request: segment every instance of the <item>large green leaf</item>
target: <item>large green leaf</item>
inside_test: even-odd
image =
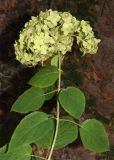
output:
[[[46,148],[46,149],[51,147],[49,146],[51,146],[54,134],[55,126],[55,121],[54,120],[50,118],[49,120],[44,123],[43,124],[42,128],[43,127],[48,130],[45,132],[45,129],[43,132],[41,137],[39,137],[39,140],[38,138],[36,142],[35,140],[35,145],[36,143],[38,147]],[[51,127],[50,128],[49,130],[48,126],[48,122],[49,123]]]
[[[58,78],[59,71],[57,67],[53,66],[47,66],[43,68],[39,71],[39,72],[34,75],[29,82],[30,85],[41,88],[45,88],[51,86],[55,83]]]
[[[55,146],[55,148],[61,148],[71,143],[75,140],[77,139],[78,135],[78,127],[73,123],[69,121],[65,120],[60,120],[59,129],[59,130],[56,143]]]
[[[14,111],[24,113],[34,111],[40,108],[41,108],[41,107],[43,104],[45,100],[45,98],[43,90],[41,88],[33,87],[31,88],[26,91],[17,99],[13,105],[11,110]]]
[[[87,120],[83,123],[81,128],[80,129],[80,133],[81,139],[83,143],[85,148],[95,152],[104,152],[109,150],[109,143],[107,135],[103,126],[98,120],[92,119],[88,119],[90,120]]]
[[[61,105],[64,109],[67,112],[72,116],[75,118],[79,119],[82,114],[83,114],[85,107],[85,97],[82,91],[77,88],[73,87],[69,87],[65,89],[62,89],[59,95],[59,100]]]
[[[52,131],[53,130],[52,126],[53,127],[52,121],[50,121],[49,117],[48,119],[48,115],[42,112],[34,112],[30,114],[23,119],[20,123],[15,130],[10,142],[9,146],[9,150],[12,150],[10,149],[17,147],[15,146],[20,146],[24,144],[29,144],[33,143],[37,141],[46,135],[47,135],[50,130]],[[44,143],[46,143],[45,141]]]
[[[39,147],[48,148],[51,146],[54,134],[55,127],[55,123],[56,124],[54,119],[48,118],[48,115],[44,114],[46,113],[38,112],[34,112],[24,118],[21,122],[17,127],[11,139],[9,146],[9,151],[10,151],[18,146],[20,146],[26,144],[36,143]],[[57,140],[55,146],[55,148],[60,148],[65,146],[71,143],[77,138],[78,132],[77,126],[71,122],[70,122],[66,120],[60,120],[58,136],[57,135]]]
[[[30,157],[32,150],[30,146],[31,145],[23,145],[23,147],[22,145],[20,149],[20,147],[16,148],[10,152],[6,153],[0,153],[0,160],[30,160],[31,159],[31,155]]]
[[[78,135],[78,129],[76,125],[71,122],[67,121],[68,120],[63,120],[61,119],[59,123],[59,129],[57,138],[55,146],[55,149],[61,148],[71,143],[75,140],[76,140],[76,139]],[[48,132],[48,134],[44,137],[43,137],[36,142],[38,146],[45,148],[50,148],[50,147],[52,143],[53,137],[53,133],[55,133],[50,130],[50,132]],[[55,129],[54,125],[53,128],[54,129]],[[46,142],[48,142],[47,144],[46,146]],[[53,123],[52,123],[53,125],[55,124]]]

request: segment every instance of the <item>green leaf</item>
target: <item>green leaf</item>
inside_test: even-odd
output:
[[[44,124],[43,122],[43,126],[42,126],[44,129],[42,136],[36,141],[35,140],[35,145],[36,143],[38,147],[41,147],[47,149],[51,147],[52,142],[54,134],[55,126],[55,121],[54,120],[50,118],[47,122],[46,120]],[[50,128],[47,126],[50,125]],[[46,129],[46,133],[45,131]]]
[[[57,68],[58,64],[58,55],[54,55],[56,56],[52,57],[51,61],[51,65],[54,66],[56,66]]]
[[[41,88],[45,88],[51,86],[55,83],[58,78],[59,71],[57,67],[53,66],[47,66],[43,68],[39,71],[39,72],[35,74],[29,82],[30,85]]]
[[[45,96],[45,100],[47,100],[47,101],[51,99],[52,99],[56,92],[55,90],[55,86],[54,85],[49,87],[48,87],[44,89]]]
[[[78,135],[78,127],[73,123],[64,119],[63,121],[61,118],[59,126],[59,130],[56,143],[55,146],[56,149],[64,147],[69,144],[73,142],[73,141],[77,139]]]
[[[72,116],[75,118],[79,119],[80,117],[83,113],[85,109],[85,97],[82,91],[77,88],[73,87],[69,87],[65,89],[62,89],[59,95],[59,100],[61,105],[64,109],[67,112]]]
[[[7,149],[7,145],[4,145],[4,146],[0,148],[0,154],[3,153],[5,153]]]
[[[49,116],[44,113],[40,112],[34,112],[24,118],[17,127],[11,139],[9,146],[9,151],[10,151],[18,146],[23,146],[21,145],[35,143],[40,147],[46,148],[50,148],[53,139],[55,127],[55,120],[47,117]],[[78,129],[76,125],[66,120],[60,120],[58,136],[57,135],[57,140],[55,146],[55,148],[60,148],[65,146],[71,143],[77,138],[78,134]]]
[[[57,138],[55,146],[55,149],[61,148],[71,143],[75,140],[77,139],[78,133],[78,129],[76,125],[71,122],[68,121],[64,119],[65,120],[60,119],[59,125],[59,129]],[[54,134],[55,125],[53,124],[56,124],[52,118],[51,121],[53,121],[52,125],[54,126],[52,127],[53,129],[49,131],[47,135],[44,136],[35,143],[40,147],[46,148],[50,148],[51,146]]]
[[[102,123],[101,124],[98,120],[92,119],[88,119],[90,120],[86,120],[82,125],[82,128],[80,128],[80,133],[81,139],[85,148],[95,152],[102,152],[109,151],[109,143],[107,135],[103,126]]]
[[[46,135],[47,135],[50,130],[52,131],[53,127],[52,122],[48,117],[48,115],[42,112],[34,112],[30,114],[23,119],[20,123],[15,130],[10,142],[9,147],[10,150],[16,147],[16,146],[20,146],[24,144],[29,144],[33,143],[37,141]],[[44,143],[46,143],[45,141]]]
[[[16,148],[10,152],[6,153],[0,153],[0,159],[3,160],[30,160],[31,159],[31,155],[30,157],[32,150],[30,146],[31,145],[23,145],[23,147],[22,145],[20,149],[20,147]]]
[[[43,104],[45,100],[45,98],[43,90],[41,88],[33,87],[27,90],[17,99],[13,105],[11,110],[14,111],[18,112],[25,113],[37,110],[37,109],[41,108],[41,107]]]

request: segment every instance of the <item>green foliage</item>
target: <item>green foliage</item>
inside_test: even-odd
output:
[[[60,119],[59,129],[57,139],[55,144],[55,148],[60,148],[64,147],[69,144],[73,142],[73,141],[77,139],[78,135],[78,127],[73,123],[64,119]]]
[[[34,141],[35,143],[35,145],[36,143],[38,147],[41,147],[45,149],[45,148],[48,149],[50,148],[52,143],[54,132],[55,127],[55,123],[54,119],[49,118],[49,119],[42,124],[40,125],[42,126],[38,127],[38,131],[37,131],[39,135],[40,133],[41,137]]]
[[[24,144],[30,144],[41,139],[46,135],[48,134],[49,130],[52,130],[53,129],[52,122],[49,118],[47,114],[40,112],[34,112],[30,114],[25,117],[20,123],[17,127],[11,139],[9,146],[9,150],[11,150],[17,147],[18,146],[22,146]],[[46,141],[45,143],[47,143]]]
[[[71,143],[77,139],[78,135],[78,129],[80,126],[80,134],[82,142],[85,148],[95,152],[104,152],[109,150],[109,144],[107,136],[105,131],[101,123],[95,119],[86,121],[81,125],[76,123],[71,117],[77,119],[81,117],[84,112],[85,108],[85,97],[83,93],[80,89],[73,87],[67,87],[66,89],[62,89],[58,90],[58,95],[57,106],[61,105],[62,108],[71,116],[69,119],[62,119],[61,116],[57,117],[53,117],[52,115],[47,115],[46,113],[35,111],[42,106],[45,100],[50,100],[53,96],[56,90],[54,86],[55,82],[59,79],[59,83],[58,88],[60,87],[60,80],[61,70],[54,66],[48,66],[43,68],[28,82],[33,86],[22,94],[15,102],[12,107],[12,111],[21,112],[19,113],[33,112],[25,116],[19,124],[15,130],[13,134],[8,147],[8,150],[5,154],[6,148],[2,148],[0,151],[1,155],[1,159],[6,160],[7,158],[13,160],[17,159],[26,160],[30,160],[30,156],[26,156],[31,154],[31,149],[29,145],[34,142],[38,147],[49,149],[51,148],[52,152],[50,150],[50,157],[47,159],[50,160],[51,154],[55,148],[56,149],[61,148]],[[20,147],[25,149],[19,150]],[[59,114],[58,110],[56,114]]]
[[[67,12],[64,13],[56,11],[49,10],[45,12],[41,12],[39,17],[32,17],[32,20],[25,24],[25,29],[21,32],[19,41],[16,42],[15,46],[16,54],[16,58],[22,63],[30,66],[34,66],[39,62],[43,62],[51,57],[51,65],[46,66],[41,68],[39,72],[34,75],[30,80],[29,83],[32,87],[23,93],[15,102],[12,107],[11,111],[14,111],[22,113],[32,112],[24,117],[16,128],[12,136],[7,149],[6,150],[6,146],[0,149],[0,159],[5,160],[30,160],[31,158],[32,150],[30,146],[33,142],[39,147],[50,149],[49,150],[49,154],[47,160],[51,160],[53,150],[63,147],[75,141],[78,137],[78,131],[79,131],[82,142],[85,148],[95,152],[104,152],[109,150],[109,144],[107,135],[102,125],[99,121],[94,119],[86,120],[83,124],[79,124],[75,122],[76,119],[80,122],[79,118],[81,117],[85,110],[85,97],[82,91],[77,88],[72,86],[65,88],[61,89],[61,79],[62,75],[61,68],[62,62],[64,55],[67,51],[70,51],[73,43],[73,36],[76,31],[77,41],[79,45],[81,51],[85,54],[92,53],[96,53],[100,40],[96,39],[89,23],[83,20],[79,21],[69,13]],[[57,92],[56,96],[57,100],[57,110],[55,114],[50,113],[50,115],[43,112],[35,111],[41,108],[45,100],[50,100],[53,96]],[[66,113],[71,118],[62,118],[60,112],[61,106],[66,112]],[[58,85],[55,84],[58,79]],[[30,50],[33,53],[29,53]],[[54,87],[57,86],[57,89]]]
[[[81,139],[83,143],[85,148],[95,152],[104,152],[109,150],[109,144],[107,135],[102,125],[99,121],[94,119],[89,119],[91,120],[87,120],[83,123],[81,128],[80,129],[80,133]]]
[[[35,74],[29,82],[30,85],[41,88],[46,88],[53,85],[57,80],[58,79],[58,75],[59,71],[57,67],[53,66],[47,66],[43,68],[39,71],[39,72]]]
[[[4,146],[0,148],[0,154],[3,153],[5,153],[7,149],[7,145],[4,145]]]
[[[10,152],[6,153],[0,153],[0,159],[3,160],[30,160],[32,150],[31,149],[30,145],[26,144],[28,145],[25,144],[21,146],[21,148],[17,146],[15,149]]]
[[[4,146],[0,151],[1,155],[1,159],[6,160],[8,157],[8,160],[14,160],[18,157],[17,159],[26,160],[30,160],[30,156],[26,156],[31,154],[31,149],[29,145],[34,142],[38,147],[40,147],[53,150],[64,147],[69,144],[76,140],[78,136],[78,128],[81,127],[79,130],[80,132],[80,136],[85,148],[95,152],[104,152],[109,150],[109,144],[107,135],[104,129],[102,124],[98,121],[94,119],[89,120],[85,121],[82,125],[78,124],[71,118],[79,119],[84,112],[85,108],[85,97],[83,93],[80,89],[73,87],[68,87],[65,89],[60,89],[57,95],[58,97],[57,106],[61,105],[62,108],[71,116],[70,118],[66,119],[62,119],[61,116],[57,117],[53,117],[52,115],[47,115],[46,113],[35,111],[42,106],[45,100],[50,100],[53,96],[56,90],[54,84],[59,77],[59,88],[60,86],[60,80],[61,70],[54,66],[47,66],[49,67],[44,67],[28,82],[33,86],[22,94],[15,102],[12,107],[12,111],[21,112],[19,113],[33,112],[25,116],[19,124],[15,130],[13,134],[8,147],[8,150],[5,154],[6,149]],[[20,147],[25,149],[19,150]],[[51,156],[51,150],[49,155]],[[50,157],[47,159],[50,160]],[[59,114],[59,112],[56,113]]]
[[[43,104],[45,100],[45,98],[43,90],[39,88],[37,88],[33,87],[29,89],[22,94],[15,102],[12,107],[12,111],[23,113],[34,111],[37,109],[41,108],[41,107]]]
[[[59,96],[59,100],[61,105],[64,109],[67,112],[72,116],[75,118],[79,119],[82,114],[84,113],[85,105],[85,97],[82,91],[77,88],[73,87],[69,87],[65,89],[62,89]]]
[[[64,147],[69,144],[73,142],[73,141],[77,139],[78,135],[78,127],[74,124],[71,122],[64,119],[60,119],[59,126],[58,134],[54,148],[54,149],[58,149]],[[53,119],[51,119],[49,120],[53,122],[52,125],[52,130],[49,130],[48,134],[47,134],[40,139],[38,139],[35,143],[40,147],[46,148],[50,148],[53,140],[53,136],[54,132],[55,124]]]

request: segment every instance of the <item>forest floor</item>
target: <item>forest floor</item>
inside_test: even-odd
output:
[[[81,59],[76,57],[75,50],[72,55],[68,56],[64,61],[63,68],[67,69],[69,66],[69,70],[72,71],[72,66],[76,71],[73,73],[68,71],[65,78],[69,80],[65,83],[79,86],[83,90],[87,98],[87,109],[86,113],[82,118],[82,120],[94,117],[102,121],[107,131],[112,149],[111,153],[99,154],[92,153],[87,150],[80,144],[73,144],[63,149],[55,151],[53,156],[53,160],[114,160],[114,0],[101,0],[101,4],[92,4],[89,6],[89,10],[96,15],[97,19],[94,23],[95,29],[98,36],[101,40],[97,54],[88,57],[84,57]],[[53,9],[62,8],[62,4],[64,6],[64,0],[56,0],[50,4],[47,3],[47,1],[43,2],[39,2],[36,0],[3,0],[5,1],[0,0],[0,125],[4,125],[5,139],[1,138],[1,145],[8,141],[12,132],[16,126],[19,122],[21,116],[17,114],[13,114],[9,112],[12,104],[15,100],[27,87],[26,83],[36,70],[36,68],[26,68],[16,61],[14,51],[13,45],[16,39],[18,39],[19,32],[24,25],[24,23],[30,19],[31,15],[36,15],[42,10],[49,8],[49,4]],[[65,10],[69,11],[72,8],[74,1],[66,6]]]

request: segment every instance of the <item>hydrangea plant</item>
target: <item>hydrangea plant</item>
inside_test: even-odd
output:
[[[39,72],[32,77],[29,82],[30,88],[23,93],[14,103],[11,110],[12,111],[23,113],[28,113],[22,120],[17,127],[14,132],[8,146],[7,145],[0,149],[0,158],[3,160],[16,160],[14,159],[23,160],[30,160],[32,157],[40,159],[51,160],[54,149],[61,148],[71,143],[77,139],[79,133],[83,144],[85,148],[95,152],[104,152],[109,150],[109,144],[107,135],[103,126],[98,120],[94,119],[88,119],[81,123],[77,123],[83,114],[85,110],[85,96],[83,92],[79,89],[73,86],[70,86],[66,88],[61,88],[61,66],[62,60],[67,52],[71,52],[74,39],[76,39],[80,49],[83,53],[83,55],[88,54],[96,54],[100,40],[95,38],[94,33],[89,23],[83,20],[79,21],[68,12],[62,12],[47,10],[46,12],[42,12],[37,16],[32,18],[29,22],[26,23],[24,29],[20,33],[19,39],[15,43],[15,49],[16,59],[20,61],[21,63],[31,67],[41,63],[41,64],[50,59],[52,60],[50,65],[46,65],[41,68]],[[43,112],[36,111],[41,108],[44,102],[51,99],[55,94],[57,98],[57,111],[55,116],[51,112],[49,115]],[[39,147],[48,149],[47,156],[43,157],[33,154],[30,146],[33,142]],[[61,107],[66,112],[66,116],[62,117],[60,114]],[[56,90],[54,86],[56,82],[58,82]],[[6,146],[8,151],[6,153]]]

